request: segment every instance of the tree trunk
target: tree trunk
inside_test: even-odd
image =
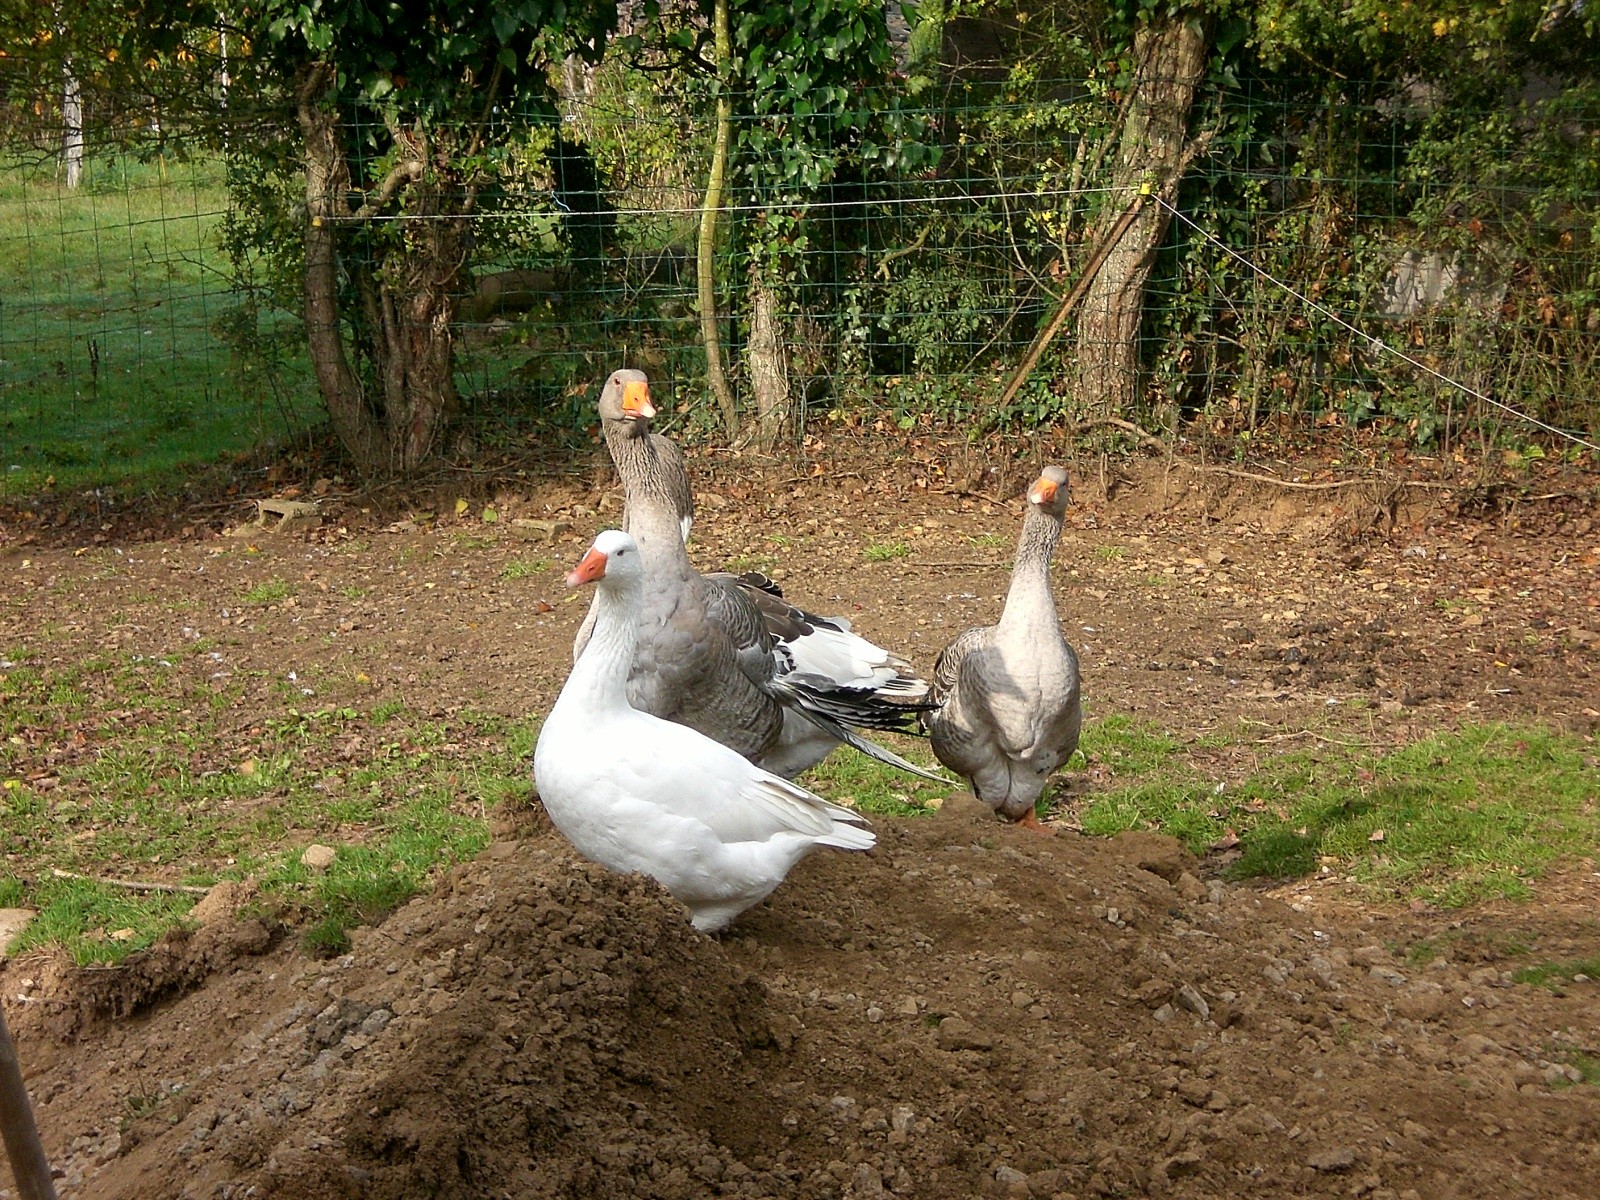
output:
[[[698,294],[703,341],[707,360],[707,379],[718,405],[727,437],[731,440],[738,435],[738,419],[734,396],[723,369],[720,327],[716,305],[714,256],[718,211],[722,204],[731,137],[732,103],[728,92],[727,67],[731,58],[728,0],[716,0],[714,12],[716,64],[719,77],[714,153],[702,208],[697,249]]]
[[[416,187],[407,213],[427,218],[408,227],[405,251],[388,259],[380,272],[380,323],[374,331],[374,353],[382,383],[384,413],[394,470],[404,473],[413,470],[432,454],[442,433],[456,413],[459,401],[453,378],[453,324],[460,286],[459,275],[465,256],[464,222],[443,218],[443,188],[433,185]]]
[[[757,412],[756,442],[760,449],[771,452],[780,444],[791,411],[790,376],[787,349],[778,312],[777,292],[758,264],[752,264],[750,274],[751,317],[749,341],[745,353],[750,385]]]
[[[349,208],[350,174],[335,115],[319,103],[331,80],[331,69],[319,65],[306,73],[297,90],[297,110],[305,145],[306,209],[304,288],[307,337],[314,371],[335,432],[364,476],[410,473],[432,455],[459,402],[453,380],[453,322],[458,281],[465,257],[465,217],[445,210],[445,200],[453,191],[436,179],[428,183],[427,145],[412,136],[396,139],[412,151],[394,168],[359,212]],[[364,350],[376,373],[372,395],[351,363],[340,297],[339,230],[358,226],[408,185],[408,214],[428,218],[408,225],[404,245],[373,270],[352,270],[362,297]]]
[[[1137,397],[1140,328],[1143,294],[1155,250],[1164,235],[1169,218],[1164,207],[1149,202],[1118,240],[1106,257],[1085,298],[1077,329],[1074,398],[1104,416],[1131,411]],[[1181,169],[1194,93],[1205,68],[1208,37],[1201,27],[1179,17],[1164,18],[1141,27],[1134,39],[1136,72],[1112,181],[1115,187],[1132,189],[1148,181],[1157,192],[1166,190]],[[1127,205],[1123,202],[1107,203],[1096,229],[1086,243],[1092,246],[1108,236]]]
[[[69,189],[76,189],[80,184],[85,152],[80,85],[75,75],[72,64],[68,62],[64,68],[62,99],[62,146],[61,155],[65,186]]]

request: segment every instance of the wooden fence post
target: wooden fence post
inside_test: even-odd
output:
[[[0,1130],[16,1182],[20,1200],[57,1200],[51,1177],[50,1168],[42,1146],[14,1044],[0,1007]]]

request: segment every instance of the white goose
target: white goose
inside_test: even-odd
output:
[[[582,855],[615,871],[647,873],[689,907],[695,928],[715,932],[771,893],[800,859],[818,846],[865,850],[876,843],[860,816],[752,764],[736,752],[689,728],[639,711],[628,702],[628,684],[643,604],[645,571],[637,543],[626,532],[605,531],[567,578],[569,586],[597,582],[598,601],[592,635],[540,731],[534,762],[536,787],[552,822]]]
[[[1048,465],[1029,488],[1021,537],[1003,612],[998,625],[966,629],[945,648],[936,661],[931,696],[940,706],[924,715],[933,751],[942,764],[968,780],[978,798],[1009,819],[1044,832],[1034,810],[1049,776],[1070,758],[1078,744],[1082,720],[1078,657],[1062,635],[1049,579],[1050,560],[1060,534],[1069,496],[1066,471]]]

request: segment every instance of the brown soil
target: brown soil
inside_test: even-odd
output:
[[[1166,838],[1045,838],[997,824],[958,799],[930,818],[876,819],[881,845],[872,855],[818,854],[721,941],[697,935],[655,886],[583,865],[554,834],[511,821],[490,850],[324,963],[219,902],[202,928],[115,972],[12,962],[0,979],[64,1197],[785,1196],[1163,1195],[1586,1196],[1600,1173],[1600,1090],[1569,1078],[1600,1052],[1600,982],[1553,992],[1509,982],[1510,945],[1544,961],[1600,954],[1600,876],[1591,860],[1536,883],[1535,903],[1448,914],[1371,906],[1333,880],[1273,889],[1222,885]],[[1086,486],[1060,554],[1063,618],[1082,651],[1094,713],[1143,715],[1187,738],[1242,718],[1262,723],[1261,755],[1316,735],[1388,743],[1461,718],[1538,719],[1592,736],[1596,719],[1600,549],[1591,512],[1555,501],[1486,522],[1446,505],[1388,510],[1374,533],[1370,499],[1266,493],[1174,475],[1164,495],[1160,475],[1108,502]],[[281,707],[287,669],[325,705],[398,699],[431,712],[472,704],[518,715],[547,707],[563,675],[578,610],[557,588],[559,572],[615,504],[609,493],[553,484],[496,498],[498,521],[376,522],[351,502],[309,538],[214,539],[6,551],[0,638],[64,663],[103,648],[158,655],[201,633],[217,652],[172,669],[249,676],[238,728],[207,753],[223,764],[248,754],[252,727]],[[780,564],[792,594],[908,651],[924,668],[953,630],[994,613],[1017,517],[1004,501],[920,490],[916,468],[759,486],[723,467],[704,486],[696,554]],[[245,590],[278,578],[298,586],[294,604],[240,608]],[[522,542],[516,517],[572,521],[554,544]],[[526,578],[503,578],[506,563],[543,556],[550,566]],[[1247,749],[1211,763],[1220,777],[1252,769]],[[908,556],[869,563],[863,547],[896,542]],[[1423,964],[1404,953],[1425,941],[1442,954]]]

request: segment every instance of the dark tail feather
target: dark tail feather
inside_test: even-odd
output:
[[[950,779],[919,767],[891,751],[878,745],[842,726],[838,726],[838,734],[842,740],[865,755],[889,766],[947,786],[951,783]]]
[[[938,783],[949,785],[951,780],[921,768],[889,750],[876,744],[852,730],[827,713],[815,710],[802,704],[799,708],[800,713],[818,728],[838,740],[881,763]]]
[[[822,716],[841,724],[886,732],[896,732],[916,736],[924,734],[918,719],[921,713],[937,707],[931,700],[890,700],[874,689],[846,689],[834,685],[819,687],[809,684],[804,676],[788,674],[773,681],[775,686],[809,715]]]

